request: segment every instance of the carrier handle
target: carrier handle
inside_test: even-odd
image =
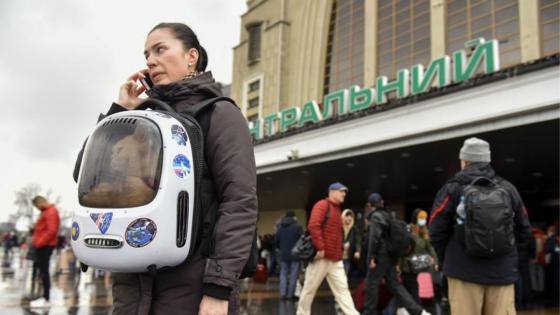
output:
[[[135,108],[134,110],[145,110],[149,108],[154,109],[159,109],[170,112],[176,112],[170,105],[160,100],[150,98],[145,101]]]

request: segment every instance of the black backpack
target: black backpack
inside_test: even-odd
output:
[[[391,256],[396,257],[401,257],[408,256],[414,249],[415,245],[415,241],[410,232],[407,223],[402,220],[390,216],[391,218],[389,222],[388,235],[388,251]]]
[[[510,192],[501,185],[499,180],[493,180],[486,177],[476,177],[471,183],[464,187],[463,191],[465,212],[466,215],[464,224],[466,253],[473,256],[486,257],[498,257],[504,255],[513,251],[515,247],[514,224],[514,214]]]
[[[227,97],[215,97],[193,105],[180,112],[176,111],[166,103],[156,99],[149,99],[135,108],[139,110],[149,108],[162,110],[180,121],[187,130],[189,137],[193,143],[193,155],[195,167],[204,172],[209,172],[209,167],[204,155],[204,140],[209,130],[211,116],[215,103],[222,101],[228,102],[237,107],[234,101]],[[215,223],[217,220],[217,208],[210,209],[211,215],[205,220],[201,217],[197,218],[198,222],[202,225],[200,238],[203,247],[203,252],[207,255],[213,251],[214,241],[212,237]],[[256,228],[253,234],[252,246],[246,263],[240,275],[240,279],[251,277],[256,273],[258,258],[257,233]],[[200,182],[203,176],[197,176],[196,181],[196,187],[200,187]],[[195,211],[194,214],[201,214],[201,211]],[[200,204],[201,198],[195,198]],[[198,203],[195,207],[202,207]],[[196,190],[200,193],[200,189]]]
[[[388,225],[386,229],[384,238],[387,248],[389,255],[393,257],[403,257],[409,255],[414,249],[415,245],[415,241],[410,232],[407,223],[404,221],[394,217],[389,213],[381,214],[379,215],[384,215],[388,222]]]

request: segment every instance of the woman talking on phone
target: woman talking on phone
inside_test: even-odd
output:
[[[180,265],[153,274],[145,273],[113,273],[113,286],[114,314],[201,314],[229,314],[239,313],[237,303],[228,303],[249,254],[257,217],[256,174],[253,148],[245,119],[238,108],[227,102],[218,101],[212,109],[206,110],[208,128],[205,135],[204,154],[209,171],[202,179],[201,192],[203,209],[218,209],[210,249],[204,250],[207,240],[203,239],[196,249],[193,257]],[[187,25],[179,23],[160,23],[147,34],[144,51],[147,69],[141,69],[130,76],[120,88],[118,101],[111,106],[107,115],[127,110],[132,110],[146,100],[140,96],[144,91],[151,98],[163,101],[179,112],[205,100],[221,96],[221,85],[213,79],[211,72],[205,72],[208,61],[207,53],[200,44],[196,35]],[[149,77],[154,85],[147,91],[139,82]],[[81,160],[80,154],[73,177],[77,179]],[[212,211],[204,211],[207,216]]]

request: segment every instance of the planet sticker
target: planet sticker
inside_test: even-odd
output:
[[[133,247],[138,248],[145,246],[154,240],[157,231],[157,227],[155,223],[151,220],[147,218],[141,218],[135,220],[127,227],[125,235],[126,237],[126,241],[129,245]]]
[[[71,231],[71,236],[72,240],[76,241],[77,240],[79,236],[80,230],[79,226],[77,222],[73,222],[72,224]]]
[[[175,174],[181,178],[185,177],[188,173],[189,175],[191,171],[191,164],[189,160],[185,155],[181,154],[179,154],[174,158],[173,163],[173,167]]]
[[[172,134],[172,138],[177,144],[182,146],[186,146],[186,145],[188,138],[186,131],[180,126],[178,125],[172,125],[171,130]]]

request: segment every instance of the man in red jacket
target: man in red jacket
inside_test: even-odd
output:
[[[30,307],[46,307],[50,306],[49,300],[50,294],[50,284],[49,265],[50,257],[57,244],[57,238],[60,222],[58,212],[54,205],[49,203],[45,197],[37,196],[32,200],[33,205],[42,212],[34,228],[32,239],[32,244],[36,251],[36,262],[38,266],[42,281],[44,296],[30,302]]]
[[[343,254],[343,245],[342,247],[343,234],[340,205],[344,202],[348,188],[340,183],[336,182],[329,186],[328,198],[318,201],[314,206],[312,210],[308,225],[308,230],[311,236],[313,244],[317,251],[315,259],[308,265],[297,311],[297,315],[309,315],[311,311],[311,307],[315,293],[325,277],[339,306],[346,315],[359,315],[359,313],[355,308],[348,286],[347,278],[344,269],[342,260]]]

